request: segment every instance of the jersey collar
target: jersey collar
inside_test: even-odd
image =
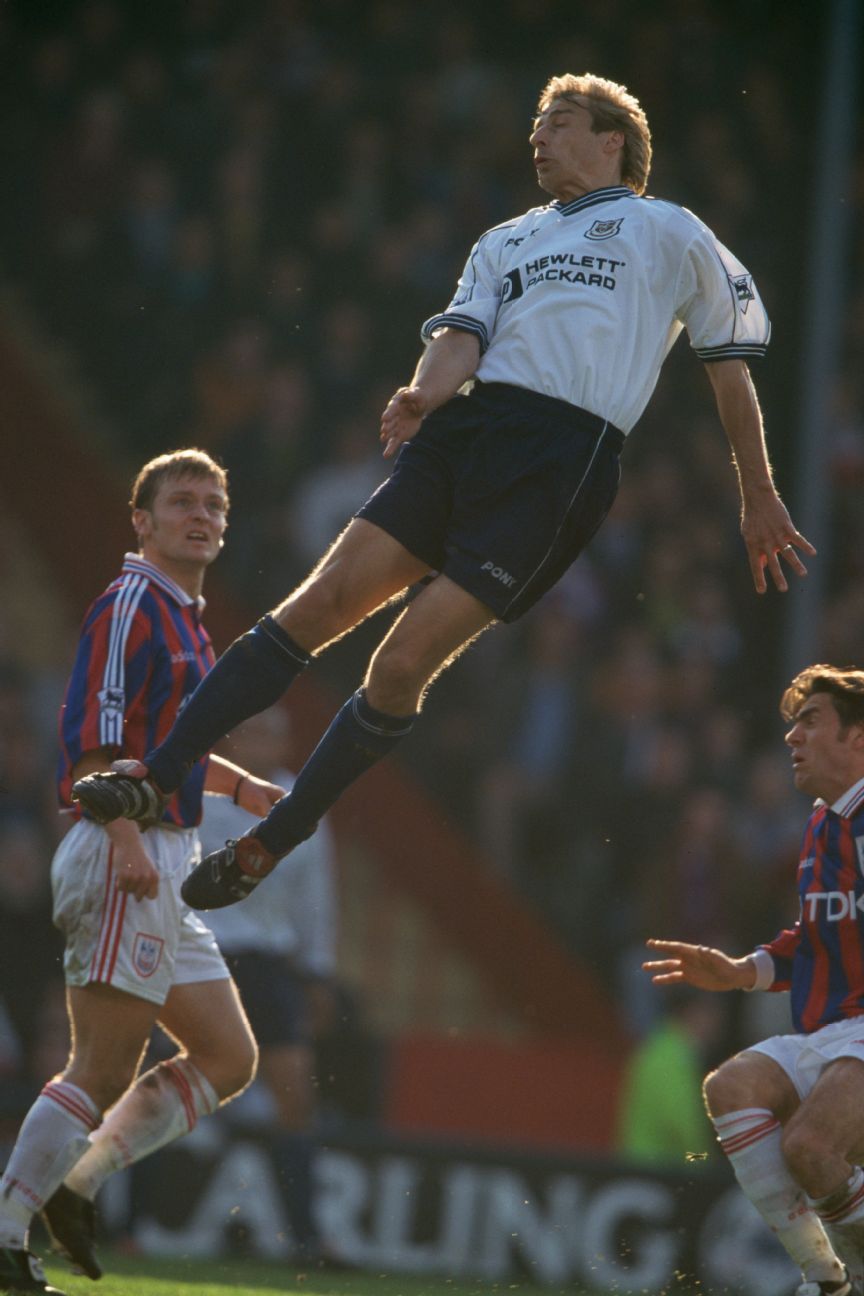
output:
[[[155,565],[138,554],[127,552],[124,556],[122,572],[144,576],[159,587],[177,603],[181,606],[194,606],[199,616],[203,613],[206,603],[204,596],[193,597]]]
[[[844,818],[851,818],[861,807],[864,802],[864,777],[858,781],[830,806],[831,811]],[[815,803],[817,807],[828,804],[820,797]]]
[[[554,199],[550,206],[566,217],[598,204],[615,201],[624,198],[636,198],[637,196],[633,190],[626,186],[610,186],[590,192],[578,198],[566,203]]]

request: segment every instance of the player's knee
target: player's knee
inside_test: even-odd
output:
[[[739,1109],[743,1105],[747,1105],[742,1097],[741,1077],[729,1062],[723,1064],[704,1079],[702,1088],[703,1098],[709,1116],[716,1117]]]
[[[806,1121],[794,1119],[783,1128],[781,1139],[781,1149],[787,1165],[793,1176],[806,1188],[810,1172],[824,1164],[826,1149],[820,1136]]]
[[[406,645],[384,643],[377,652],[370,667],[366,682],[367,695],[371,705],[387,713],[398,715],[406,715],[416,711],[426,682],[425,670],[419,668],[415,657]]]
[[[234,1096],[249,1086],[256,1077],[258,1064],[258,1052],[257,1045],[250,1035],[245,1042],[244,1048],[240,1050],[237,1056],[232,1056],[232,1066],[228,1076],[229,1092],[224,1096]]]
[[[257,1074],[258,1056],[257,1046],[251,1036],[241,1040],[215,1058],[193,1060],[207,1077],[221,1103],[237,1096],[251,1084]]]
[[[350,629],[363,613],[358,611],[353,584],[344,579],[340,570],[329,567],[320,567],[272,614],[285,631],[298,643],[310,652]]]
[[[767,1109],[785,1120],[793,1109],[794,1091],[775,1065],[762,1057],[745,1052],[728,1059],[705,1079],[703,1090],[707,1110],[712,1118],[749,1108]]]

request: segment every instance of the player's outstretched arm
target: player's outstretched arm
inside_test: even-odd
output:
[[[750,956],[734,959],[717,949],[680,942],[651,939],[646,941],[647,947],[662,957],[643,962],[643,969],[650,974],[653,982],[659,985],[677,985],[686,984],[709,991],[725,991],[737,989],[751,989],[756,983],[756,965]]]
[[[738,475],[741,500],[741,530],[756,591],[761,594],[767,589],[766,569],[777,589],[784,592],[789,589],[780,558],[800,577],[806,576],[806,568],[797,551],[814,556],[816,549],[795,527],[774,485],[766,448],[761,414],[755,389],[746,363],[738,358],[708,363],[706,367],[713,389],[719,415],[731,447]]]
[[[409,440],[416,434],[424,417],[456,394],[464,383],[473,376],[480,359],[480,346],[476,336],[463,330],[444,328],[431,340],[419,361],[410,385],[398,389],[388,403],[382,415],[380,433],[384,457],[392,457],[405,441]]]

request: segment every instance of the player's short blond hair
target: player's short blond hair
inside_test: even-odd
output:
[[[157,493],[163,481],[186,476],[198,479],[210,477],[214,478],[225,493],[227,507],[228,497],[228,476],[224,467],[218,463],[204,450],[193,448],[185,448],[157,456],[142,467],[135,478],[131,490],[130,505],[132,509],[151,509]]]
[[[813,694],[824,693],[830,695],[835,709],[844,728],[850,725],[864,725],[864,671],[856,668],[841,668],[824,664],[814,664],[801,671],[792,681],[782,696],[780,706],[781,715],[788,722],[793,722],[804,704]]]
[[[545,112],[555,99],[580,96],[590,101],[586,106],[592,115],[592,128],[595,133],[620,129],[624,136],[621,182],[640,194],[644,193],[651,165],[652,153],[651,134],[646,115],[639,102],[624,86],[607,79],[588,73],[577,75],[568,73],[550,78],[541,93],[537,111]]]

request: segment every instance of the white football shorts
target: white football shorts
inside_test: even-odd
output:
[[[746,1051],[762,1053],[773,1059],[789,1077],[802,1101],[807,1097],[829,1063],[842,1057],[852,1057],[864,1062],[864,1015],[825,1025],[809,1034],[791,1034],[774,1036],[748,1047]]]
[[[173,985],[224,979],[230,975],[212,932],[180,898],[180,885],[201,856],[197,829],[177,831],[156,826],[143,833],[143,845],[160,873],[157,898],[140,900],[119,890],[113,862],[113,847],[104,829],[89,820],[79,820],[60,843],[51,865],[54,923],[65,935],[64,973],[67,986],[105,984],[161,1005]]]

